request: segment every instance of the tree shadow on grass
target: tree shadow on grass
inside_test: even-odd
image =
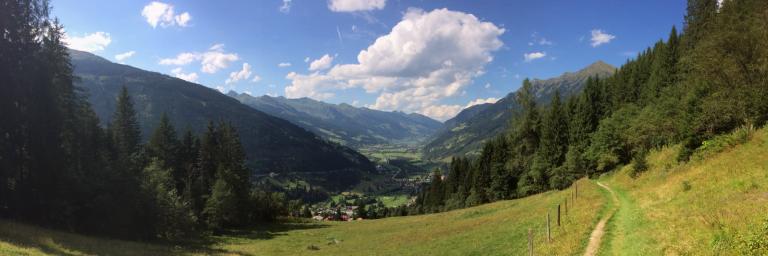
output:
[[[246,252],[238,252],[214,247],[223,242],[231,242],[227,237],[257,240],[266,240],[287,234],[287,232],[293,230],[323,228],[329,226],[324,224],[304,223],[269,223],[242,230],[229,230],[219,235],[202,238],[176,244],[160,242],[138,242],[88,236],[52,230],[4,220],[0,220],[0,241],[22,248],[22,254],[25,250],[40,251],[46,254],[71,256],[79,255],[186,255],[193,253],[208,255],[221,255],[219,254],[249,256],[254,255]]]
[[[280,223],[265,223],[251,227],[251,228],[235,230],[229,230],[221,234],[223,236],[247,239],[252,240],[267,240],[286,235],[289,231],[298,230],[320,229],[328,227],[328,224],[313,222],[284,222]]]

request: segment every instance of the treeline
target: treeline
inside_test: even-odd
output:
[[[665,145],[682,144],[677,160],[686,162],[693,152],[706,140],[742,126],[762,126],[768,118],[768,0],[725,0],[720,7],[717,0],[688,0],[684,33],[679,34],[674,26],[667,40],[658,42],[621,67],[610,77],[589,79],[581,93],[562,102],[557,94],[549,106],[541,107],[536,105],[529,80],[525,80],[515,99],[523,108],[514,118],[509,132],[486,143],[476,160],[459,157],[452,160],[446,177],[436,171],[430,184],[421,191],[415,204],[409,209],[411,213],[426,213],[467,207],[499,200],[521,197],[553,189],[563,189],[578,178],[607,172],[625,164],[632,164],[633,175],[638,175],[647,168],[645,158],[648,151]]]
[[[0,1],[0,31],[4,31],[0,44],[0,164],[0,217],[12,219],[79,232],[93,233],[133,239],[184,239],[229,228],[245,226],[258,221],[269,220],[285,212],[280,197],[254,188],[251,182],[251,173],[245,166],[245,158],[237,131],[227,123],[211,124],[200,138],[187,131],[180,138],[165,115],[147,143],[142,144],[136,113],[126,88],[118,95],[115,113],[105,130],[81,92],[77,91],[66,46],[62,41],[63,29],[57,20],[49,18],[49,6],[46,0]]]

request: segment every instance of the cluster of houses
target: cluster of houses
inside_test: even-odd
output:
[[[357,210],[358,206],[337,206],[327,208],[321,207],[316,209],[312,213],[313,216],[312,219],[320,221],[343,221],[362,220],[363,218],[357,216]]]

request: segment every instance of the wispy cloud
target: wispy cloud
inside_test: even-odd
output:
[[[615,36],[607,33],[602,30],[598,29],[595,29],[591,31],[591,46],[593,47],[597,47],[601,45],[606,44],[610,42],[617,37]]]
[[[367,11],[378,10],[383,9],[386,5],[386,0],[329,0],[328,3],[328,7],[331,11],[338,12],[352,12]]]
[[[136,52],[134,51],[129,51],[127,52],[115,55],[114,58],[119,62],[121,62],[133,56]]]
[[[525,53],[524,56],[524,61],[526,62],[530,62],[534,60],[542,58],[547,56],[546,52],[533,52],[529,53]]]
[[[292,2],[292,0],[283,0],[283,4],[279,7],[279,11],[283,13],[289,13],[291,8]]]

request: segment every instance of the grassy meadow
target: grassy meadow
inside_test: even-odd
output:
[[[535,231],[535,249],[538,255],[568,255],[580,253],[586,245],[589,234],[605,205],[607,195],[591,181],[581,179],[579,183],[579,196],[574,209],[572,202],[567,218],[563,212],[562,227],[557,227],[555,223],[556,205],[571,195],[571,190],[545,193],[517,200],[504,201],[471,208],[436,214],[349,222],[322,222],[275,224],[256,230],[223,236],[214,236],[206,243],[195,245],[177,246],[120,241],[96,238],[49,230],[6,221],[0,222],[0,254],[5,255],[205,255],[395,255],[513,255],[527,250],[527,234],[529,227]],[[546,243],[546,211],[552,213],[552,243]]]
[[[717,148],[712,152],[697,152],[708,157],[702,158],[696,157],[687,164],[678,164],[676,158],[679,147],[667,147],[650,154],[648,160],[650,167],[648,171],[633,179],[628,174],[631,166],[626,166],[612,175],[602,178],[619,196],[621,207],[608,226],[607,239],[601,251],[603,255],[768,255],[768,228],[768,133],[768,129],[753,131],[743,144]],[[705,144],[721,144],[741,132],[739,131],[712,140]]]

